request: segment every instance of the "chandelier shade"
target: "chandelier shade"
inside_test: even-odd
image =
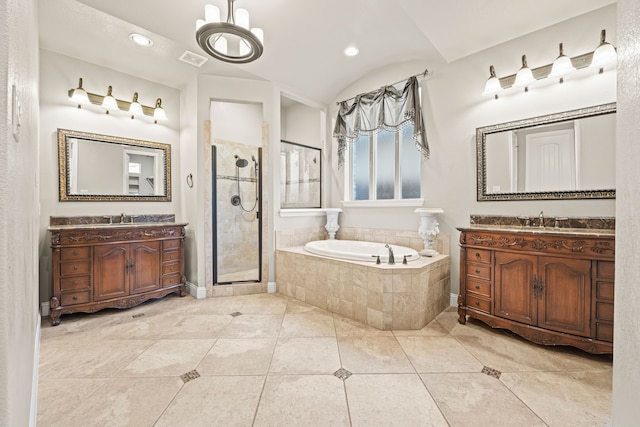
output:
[[[205,20],[200,19],[196,21],[196,40],[198,44],[208,55],[225,62],[239,64],[253,62],[263,54],[263,31],[259,28],[250,29],[249,12],[245,9],[239,9],[234,12],[233,6],[234,0],[228,0],[228,14],[226,22],[220,21],[220,10],[214,5],[205,5]]]

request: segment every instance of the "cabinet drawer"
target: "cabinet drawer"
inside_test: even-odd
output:
[[[168,263],[164,264],[162,268],[163,270],[163,274],[180,273],[180,265],[177,261],[173,263]]]
[[[487,250],[477,249],[466,249],[466,261],[471,262],[484,263],[489,264],[491,261],[491,251]]]
[[[478,298],[477,298],[468,294],[466,296],[466,307],[471,308],[488,313],[490,312],[490,301]]]
[[[491,267],[487,265],[467,264],[466,267],[466,275],[469,277],[473,277],[482,279],[487,280],[491,280]]]
[[[466,288],[467,292],[469,292],[485,296],[489,298],[491,295],[491,287],[490,282],[485,282],[468,279],[466,282]]]
[[[64,261],[68,260],[81,259],[86,259],[90,257],[90,247],[78,247],[76,248],[62,248],[60,258]]]
[[[163,243],[163,249],[178,249],[180,246],[180,240],[176,239],[171,239],[173,240],[164,240]]]
[[[61,286],[61,291],[78,290],[83,290],[90,287],[90,276],[80,276],[78,277],[74,277],[64,278],[60,280]]]
[[[65,262],[61,263],[61,270],[60,268],[61,275],[67,275],[88,274],[90,271],[90,261]]]
[[[181,283],[181,278],[179,273],[174,273],[176,274],[172,274],[164,275],[162,279],[162,283],[163,287],[164,287]]]
[[[61,296],[61,303],[63,306],[77,304],[86,303],[90,301],[90,290],[81,291],[62,293]]]
[[[605,323],[596,323],[596,339],[609,342],[613,342],[613,324]]]
[[[596,320],[614,321],[614,307],[613,303],[600,302],[596,302]]]
[[[596,298],[601,299],[612,301],[614,300],[614,284],[610,282],[597,282],[596,287]]]
[[[180,251],[167,251],[163,252],[162,260],[163,262],[167,262],[176,261],[180,259]]]
[[[613,262],[602,261],[598,261],[597,270],[597,276],[600,278],[609,278],[613,279],[614,277],[615,267],[615,263]]]

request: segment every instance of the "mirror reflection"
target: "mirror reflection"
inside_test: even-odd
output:
[[[167,201],[171,200],[170,183],[170,145],[145,141],[59,129],[58,133],[60,178],[60,201],[77,200],[105,201],[112,200],[144,200]]]
[[[615,198],[615,103],[598,106],[477,129],[478,179],[478,200],[564,199],[569,198]]]
[[[321,208],[321,150],[319,149],[281,140],[280,161],[281,167],[280,171],[281,201],[281,208]]]

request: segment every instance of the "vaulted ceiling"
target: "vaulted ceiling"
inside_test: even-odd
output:
[[[204,17],[205,3],[217,4],[226,17],[226,0],[39,0],[39,35],[41,48],[60,53],[179,89],[199,73],[273,81],[287,92],[323,104],[329,103],[346,87],[371,71],[397,62],[422,61],[431,69],[487,48],[615,2],[611,0],[366,0],[235,0],[236,7],[249,9],[252,27],[262,27],[265,34],[265,48],[263,56],[253,63],[233,65],[210,58],[200,69],[177,60],[186,50],[206,56],[195,41],[195,20]],[[148,35],[155,42],[149,49],[136,46],[127,38],[132,31]],[[346,57],[342,51],[349,45],[356,45],[361,53],[355,57]]]

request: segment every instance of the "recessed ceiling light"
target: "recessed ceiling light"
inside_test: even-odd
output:
[[[344,50],[344,54],[349,57],[356,56],[359,52],[358,48],[354,46],[349,46]]]
[[[147,47],[153,45],[153,41],[149,38],[146,36],[136,33],[132,33],[129,35],[129,39],[136,44],[140,46]]]

